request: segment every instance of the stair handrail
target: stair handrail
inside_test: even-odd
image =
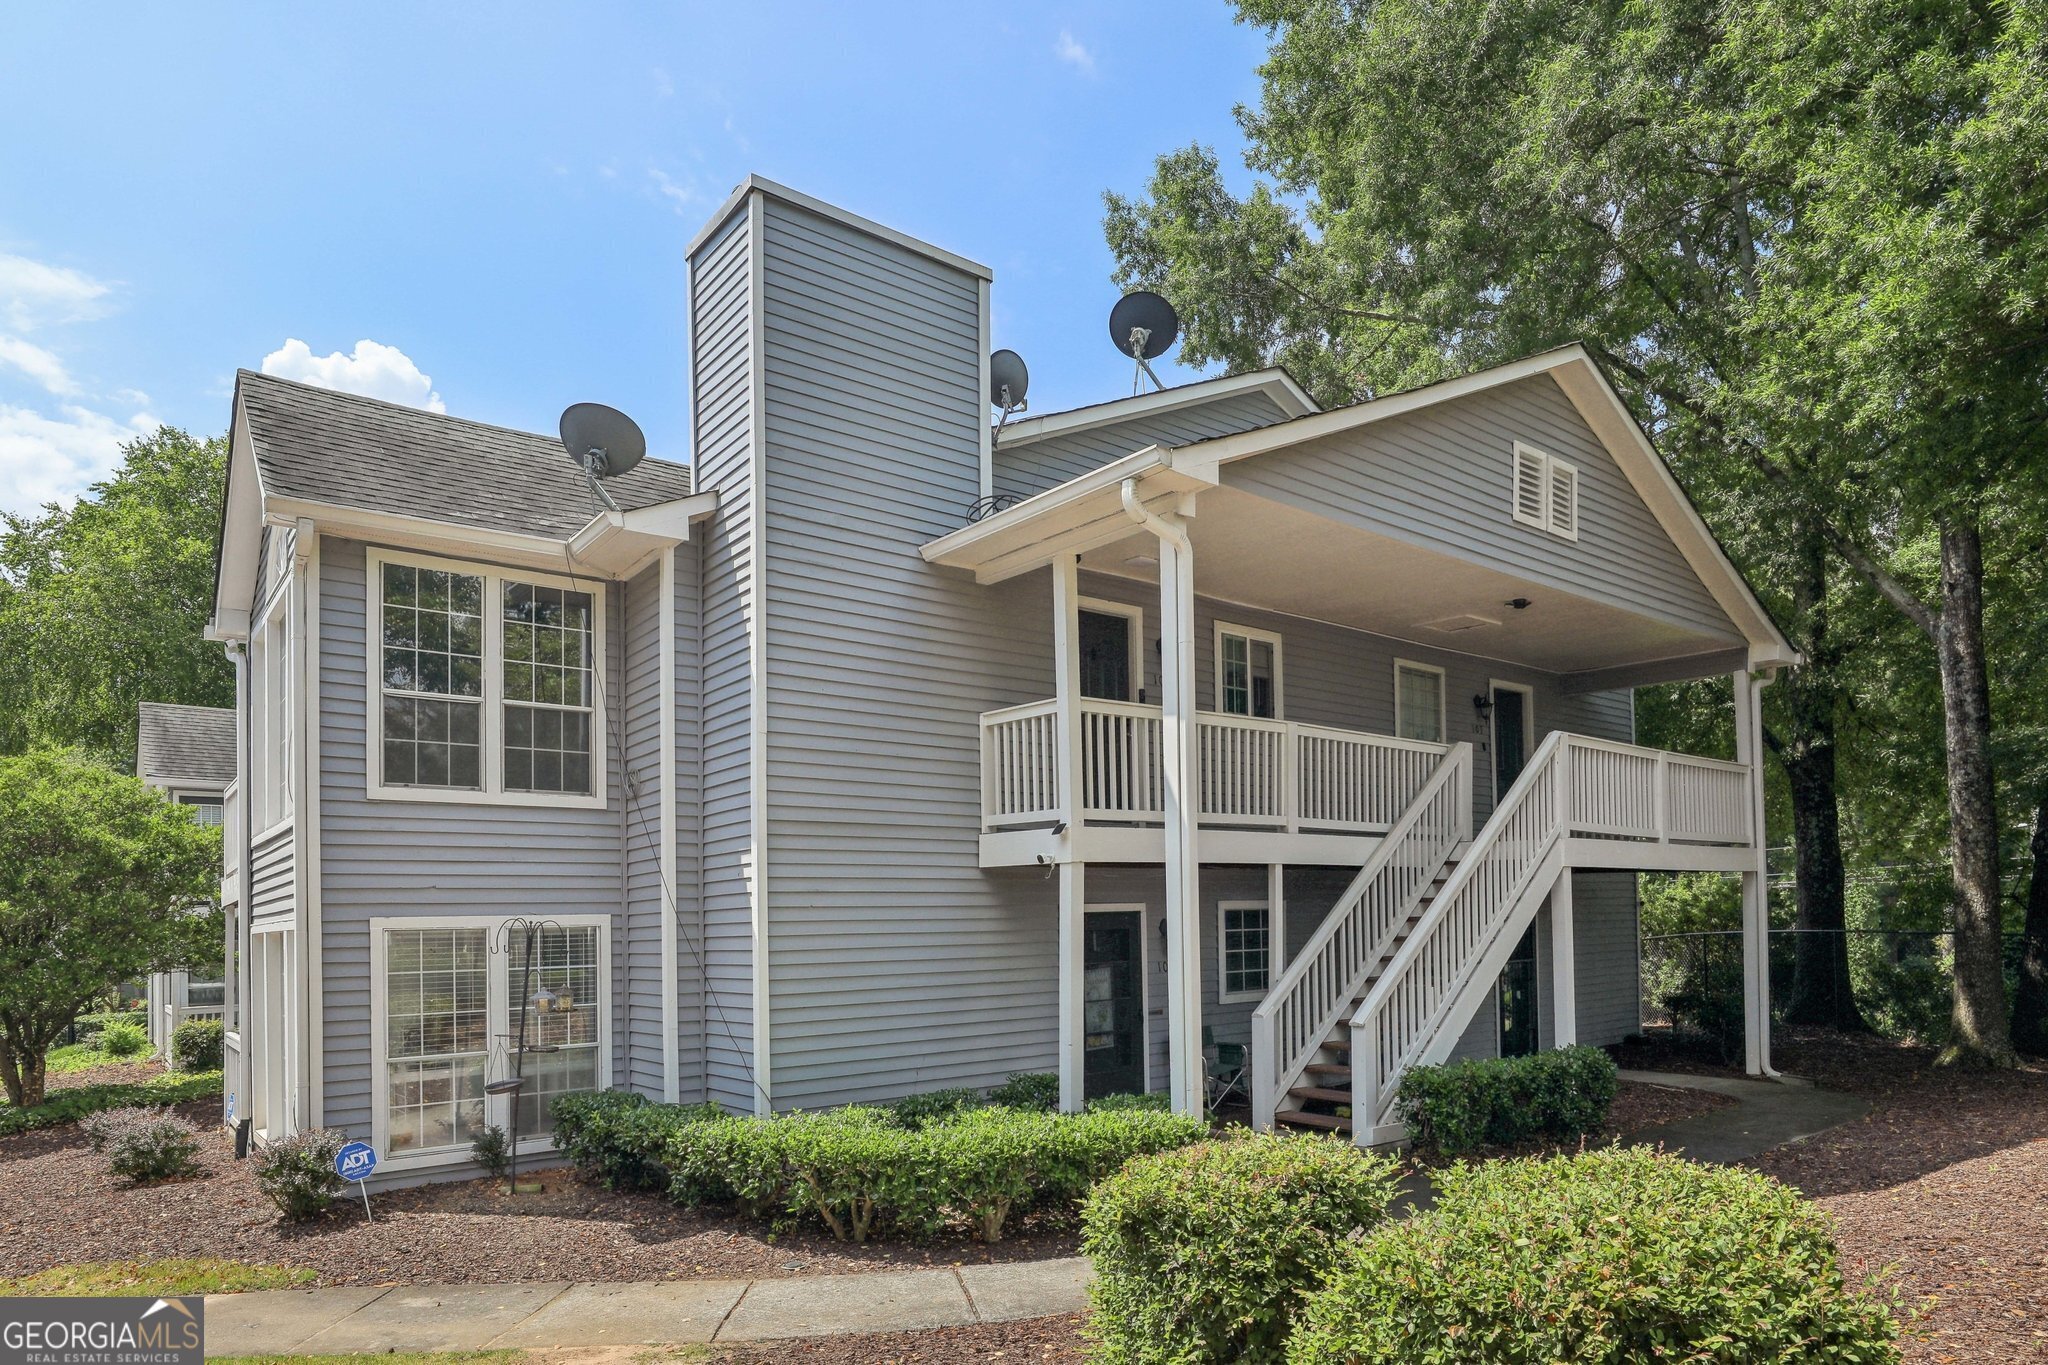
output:
[[[1504,794],[1456,869],[1353,1015],[1352,1089],[1353,1126],[1360,1142],[1369,1142],[1391,1098],[1391,1085],[1431,1037],[1446,1005],[1456,998],[1466,977],[1520,897],[1505,888],[1489,911],[1483,929],[1455,953],[1459,966],[1422,999],[1405,1002],[1406,1039],[1392,1057],[1382,1057],[1387,1045],[1374,1025],[1439,935],[1509,829],[1539,792],[1543,802],[1533,814],[1538,823],[1512,879],[1515,890],[1538,868],[1567,825],[1570,808],[1566,765],[1560,758],[1574,737],[1560,730],[1547,736],[1508,792]]]
[[[1280,1099],[1296,1081],[1329,1032],[1343,1016],[1363,980],[1386,954],[1388,942],[1407,918],[1451,852],[1471,830],[1473,745],[1460,741],[1449,750],[1357,873],[1306,945],[1291,959],[1252,1016],[1252,1092],[1254,1126],[1270,1127]],[[1381,929],[1355,958],[1355,965],[1339,973],[1340,937],[1358,931],[1368,892],[1383,875],[1396,875],[1408,871],[1415,881],[1401,890]],[[1285,1011],[1293,1021],[1286,1057],[1280,1056],[1279,1019]],[[1452,805],[1447,818],[1424,827],[1424,816],[1446,798]]]

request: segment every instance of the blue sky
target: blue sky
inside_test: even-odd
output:
[[[234,369],[272,366],[502,424],[547,431],[569,401],[607,401],[636,415],[658,454],[687,452],[683,245],[734,184],[754,170],[993,266],[995,344],[1020,350],[1033,369],[1032,409],[1043,412],[1128,392],[1129,366],[1109,349],[1104,321],[1115,294],[1099,225],[1103,189],[1139,190],[1156,154],[1195,140],[1216,145],[1232,165],[1240,143],[1231,108],[1254,97],[1265,37],[1210,0],[1114,5],[675,5],[13,6],[0,48],[0,510],[20,511],[76,493],[113,463],[119,441],[163,421],[207,433],[225,429]]]

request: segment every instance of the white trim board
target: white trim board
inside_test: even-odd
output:
[[[1289,419],[1320,412],[1313,400],[1284,369],[1274,367],[1211,379],[1205,379],[1143,394],[1013,421],[1003,428],[1002,448],[1006,450],[1055,436],[1071,435],[1109,425],[1159,415],[1251,393],[1265,393]]]

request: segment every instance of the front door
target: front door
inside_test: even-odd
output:
[[[1109,1094],[1142,1092],[1145,1087],[1142,919],[1139,911],[1099,911],[1085,915],[1084,1008],[1084,1088],[1087,1099]]]
[[[1518,689],[1496,686],[1492,690],[1493,741],[1497,800],[1508,792],[1525,767],[1527,759],[1527,694]]]
[[[1499,1028],[1499,1054],[1504,1057],[1531,1055],[1537,1050],[1535,930],[1533,924],[1518,943],[1501,976],[1498,986]]]
[[[1113,613],[1083,609],[1078,613],[1080,660],[1080,690],[1083,697],[1126,702],[1133,699],[1132,675],[1134,666],[1130,647],[1131,625],[1127,617]]]

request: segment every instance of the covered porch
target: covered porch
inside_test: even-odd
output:
[[[1694,581],[1681,608],[1588,562],[1578,573],[1498,548],[1522,531],[1509,520],[1458,538],[1373,525],[1295,483],[1239,477],[1237,460],[1288,444],[1263,430],[1177,449],[1147,448],[927,544],[924,557],[994,582],[1033,572],[1051,576],[1054,695],[982,715],[983,866],[1043,865],[1059,882],[1059,1051],[1063,1106],[1083,1101],[1088,910],[1101,907],[1090,867],[1156,865],[1163,887],[1164,1028],[1172,1104],[1187,1113],[1203,1105],[1205,1004],[1202,887],[1209,868],[1263,866],[1279,921],[1289,867],[1343,868],[1354,874],[1307,944],[1282,944],[1262,1010],[1286,992],[1297,1070],[1413,940],[1439,944],[1438,987],[1411,993],[1422,1033],[1435,1029],[1526,906],[1528,886],[1572,868],[1706,868],[1743,874],[1749,919],[1762,925],[1755,675],[1793,657],[1739,583],[1740,626]],[[1736,761],[1664,753],[1631,745],[1627,688],[1718,673],[1733,676],[1739,724]],[[1094,659],[1085,618],[1107,596],[1134,611],[1127,680]],[[1428,897],[1449,882],[1461,921],[1439,933]],[[1252,1050],[1272,1090],[1280,1041]],[[1752,1069],[1766,1066],[1761,1022],[1752,1028]],[[1461,875],[1457,862],[1484,839],[1487,854]],[[1492,830],[1511,805],[1521,819]],[[1416,1032],[1401,1047],[1434,1045]]]

